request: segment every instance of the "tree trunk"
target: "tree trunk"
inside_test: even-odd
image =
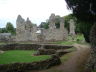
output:
[[[96,24],[95,22],[91,30],[90,35],[91,48],[91,53],[87,66],[86,72],[91,72],[95,70],[96,70]]]

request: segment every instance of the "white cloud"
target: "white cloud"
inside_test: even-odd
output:
[[[40,24],[41,21],[45,21],[49,17],[51,13],[55,13],[57,15],[63,16],[69,14],[70,12],[71,11],[67,10],[66,4],[64,0],[0,0],[0,10],[1,8],[0,13],[0,20],[3,20],[3,18],[5,22],[3,23],[7,22],[8,20],[6,21],[6,19],[9,19],[9,21],[13,22],[15,22],[10,20],[16,20],[18,14],[20,14],[25,20],[28,16],[29,17],[31,21],[35,23]],[[1,25],[1,22],[0,25],[0,26],[5,26],[3,24]],[[15,23],[14,24],[15,26]]]

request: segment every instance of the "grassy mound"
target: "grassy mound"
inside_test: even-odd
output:
[[[0,54],[0,64],[4,64],[17,63],[17,62],[22,63],[34,62],[48,59],[51,57],[47,55],[37,56],[33,56],[33,53],[37,52],[35,51],[30,51],[32,50],[28,51],[30,50],[25,51],[23,50],[12,50],[10,51],[6,51],[2,54]]]

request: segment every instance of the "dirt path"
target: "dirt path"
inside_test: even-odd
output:
[[[72,57],[65,63],[60,66],[59,69],[61,69],[62,72],[84,72],[82,71],[84,67],[84,65],[85,65],[88,58],[89,57],[90,49],[89,47],[84,45],[74,44],[74,47],[78,48],[77,49],[76,53],[75,51]]]
[[[85,65],[89,56],[90,52],[90,47],[88,46],[78,44],[74,44],[74,47],[78,48],[77,49],[77,51],[72,53],[72,55],[70,59],[66,62],[65,63],[60,65],[60,66],[53,67],[52,69],[55,69],[55,71],[54,70],[50,70],[49,68],[49,70],[39,71],[34,71],[36,72],[83,72],[84,65]],[[33,71],[32,70],[32,72],[33,72]]]

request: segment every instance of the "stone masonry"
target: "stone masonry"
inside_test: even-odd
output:
[[[60,28],[58,29],[56,28],[55,23],[55,15],[53,13],[50,17],[49,22],[49,29],[44,29],[45,42],[46,41],[59,41],[66,40],[67,36],[68,36],[68,32],[64,27],[64,19],[62,18],[60,18]]]
[[[68,36],[68,32],[64,27],[64,19],[60,17],[60,28],[56,28],[55,23],[55,16],[56,18],[55,14],[51,14],[51,15],[48,22],[49,22],[49,29],[42,29],[37,27],[36,25],[32,24],[30,20],[29,19],[28,17],[26,21],[19,15],[17,18],[16,25],[17,25],[16,32],[16,41],[36,41],[34,42],[39,41],[59,41],[66,40],[67,36]]]
[[[75,35],[75,23],[73,19],[70,19],[69,23],[70,25],[70,35]]]
[[[31,22],[28,17],[26,21],[19,15],[17,18],[16,25],[17,23],[16,34],[16,41],[36,41],[37,39],[36,30],[37,32],[37,26],[31,23]]]

